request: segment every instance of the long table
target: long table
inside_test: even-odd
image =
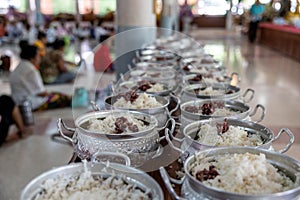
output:
[[[259,42],[262,44],[293,58],[299,61],[300,61],[300,28],[295,27],[290,25],[278,25],[270,23],[260,23],[259,26]]]

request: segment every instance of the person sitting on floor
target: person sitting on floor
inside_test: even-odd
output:
[[[37,36],[37,40],[34,40],[36,41],[32,44],[38,48],[40,56],[40,58],[42,58],[46,55],[46,51],[47,39],[46,34],[40,31],[39,31]],[[41,67],[38,66],[34,66],[38,69]]]
[[[26,130],[24,126],[20,112],[18,107],[10,96],[6,95],[1,95],[0,98],[0,146],[4,143],[8,135],[10,125],[14,124],[18,127],[19,131],[17,133],[19,137],[20,138],[21,138],[26,134]]]
[[[69,70],[69,68],[75,67],[75,64],[64,60],[64,56],[63,58],[65,44],[64,40],[59,39],[55,41],[53,45],[53,49],[48,51],[45,57],[42,58],[40,65],[40,70],[44,84],[53,84],[68,83],[73,82],[76,77],[76,73],[72,71]]]
[[[39,71],[35,67],[35,65],[39,65],[40,57],[37,47],[32,45],[26,45],[24,44],[19,46],[23,47],[20,54],[21,60],[19,64],[14,71],[11,72],[10,78],[10,82],[11,86],[12,96],[17,105],[20,105],[26,96],[31,102],[33,111],[42,110],[58,108],[67,107],[71,106],[71,97],[67,95],[59,93],[53,93],[47,92],[45,88],[41,77]]]
[[[0,58],[1,62],[0,66],[0,70],[7,72],[11,71],[10,70],[11,64],[11,57],[7,55],[2,55]]]
[[[43,58],[46,54],[47,37],[47,35],[43,32],[39,31],[37,36],[37,40],[35,41],[33,45],[36,45],[34,46],[38,47],[39,53],[41,58]]]

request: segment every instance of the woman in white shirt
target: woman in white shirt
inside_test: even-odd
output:
[[[12,93],[12,97],[19,106],[26,97],[31,101],[33,110],[42,110],[54,108],[65,107],[70,106],[71,102],[71,98],[66,95],[58,93],[49,93],[45,90],[40,73],[35,67],[40,64],[40,56],[38,52],[38,48],[32,45],[24,44],[20,45],[21,49],[20,58],[21,56],[21,61],[15,70],[11,73],[10,77],[10,81]]]

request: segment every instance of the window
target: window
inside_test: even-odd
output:
[[[230,3],[225,0],[198,0],[198,1],[195,6],[194,12],[195,14],[204,15],[225,15],[230,8]]]
[[[114,11],[116,8],[116,0],[78,0],[78,2],[79,10],[80,14],[85,14],[90,13],[92,9],[95,15],[96,14],[104,15],[105,14],[109,11]],[[40,0],[41,2],[41,12],[44,14],[53,14],[64,13],[75,14],[76,12],[76,0]]]
[[[1,0],[0,7],[0,14],[2,15],[7,14],[8,10],[9,7],[12,6],[15,8],[16,8],[17,11],[21,12],[25,12],[26,8],[26,0]]]

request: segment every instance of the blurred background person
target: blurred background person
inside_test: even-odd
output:
[[[4,37],[6,33],[4,20],[0,19],[0,46],[2,43],[3,37]]]
[[[113,72],[114,70],[113,64],[110,53],[109,46],[107,45],[107,41],[103,41],[100,45],[98,45],[94,52],[94,67],[95,71],[100,72],[98,71],[109,72]]]
[[[19,35],[18,30],[16,25],[16,21],[12,20],[11,22],[10,20],[6,26],[6,30],[8,37],[9,42],[13,43],[15,40],[16,39],[17,39]]]
[[[10,71],[11,63],[11,57],[8,55],[2,55],[0,58],[1,63],[0,66],[0,72],[2,69],[2,72],[8,72]]]
[[[24,26],[22,28],[21,32],[21,36],[20,40],[25,40],[29,41],[29,37],[30,25],[28,22],[24,22]]]
[[[47,84],[55,84],[68,83],[73,82],[76,77],[76,73],[71,69],[75,69],[76,65],[75,63],[69,62],[64,59],[64,53],[65,43],[63,39],[58,39],[53,43],[52,47],[42,59],[40,65],[40,72],[44,83]]]
[[[98,23],[95,29],[95,37],[99,43],[101,43],[110,37],[114,34],[112,31],[106,29],[101,25],[103,25],[103,21],[101,18],[98,22]]]
[[[262,4],[261,4],[259,0],[256,0],[254,4],[251,7],[249,13],[250,11],[250,21],[249,25],[248,36],[249,42],[253,43],[255,41],[256,37],[257,30],[259,22],[262,20],[264,12],[265,12],[265,6]]]
[[[191,8],[191,6],[189,5],[187,0],[185,0],[184,4],[180,6],[180,18],[182,22],[183,28],[182,32],[186,34],[189,34],[192,20],[193,20],[193,14]]]
[[[21,104],[26,97],[31,103],[33,111],[44,110],[58,108],[67,107],[71,106],[71,97],[67,95],[59,93],[51,92],[46,91],[41,76],[39,72],[35,67],[35,65],[38,65],[40,61],[40,56],[37,47],[32,45],[27,45],[24,43],[20,45],[21,49],[20,56],[21,60],[19,64],[14,71],[11,72],[10,79],[10,83],[12,94],[13,99],[17,105],[21,105]]]
[[[42,58],[46,55],[46,49],[47,41],[47,37],[45,33],[40,31],[39,31],[37,35],[37,38],[33,44],[35,46],[38,48],[41,59]]]
[[[6,95],[1,95],[0,98],[0,146],[4,143],[8,135],[9,131],[9,127],[14,124],[16,124],[17,128],[19,129],[17,133],[20,138],[21,138],[26,134],[26,130],[24,125],[20,111],[18,107],[10,96]]]
[[[32,26],[31,26],[29,30],[28,37],[28,42],[29,44],[33,44],[35,41],[37,37],[38,31],[38,26],[36,25]]]
[[[57,35],[57,27],[55,26],[56,25],[50,24],[49,28],[48,28],[46,33],[47,41],[47,46],[51,47],[57,38],[56,39]]]
[[[164,28],[168,29],[169,30],[164,30],[164,34],[165,36],[169,36],[174,33],[172,32],[174,31],[178,31],[179,29],[179,5],[177,0],[164,0],[163,3],[163,7],[161,17],[161,27]]]

